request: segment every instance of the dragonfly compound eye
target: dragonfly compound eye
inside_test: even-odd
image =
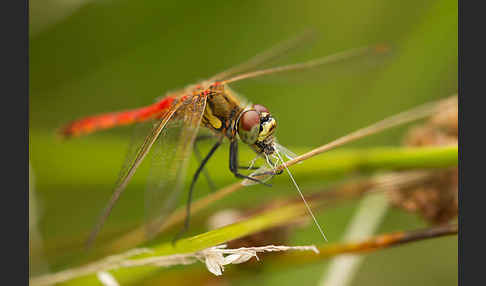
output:
[[[238,133],[242,141],[248,144],[251,144],[255,143],[258,137],[260,129],[260,113],[255,110],[248,110],[243,113],[240,118],[238,124]]]
[[[259,104],[255,104],[254,106],[253,104],[253,108],[257,111],[261,113],[266,112],[264,113],[269,113],[268,109],[264,106]]]

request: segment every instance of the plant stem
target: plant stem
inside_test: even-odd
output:
[[[309,161],[304,164],[296,166],[294,174],[297,176],[302,175],[312,176],[316,172],[321,178],[326,175],[333,176],[337,174],[348,174],[354,171],[361,171],[365,170],[369,172],[383,169],[392,170],[413,169],[434,168],[447,167],[457,165],[458,157],[458,148],[456,144],[455,146],[435,147],[422,147],[418,148],[402,147],[385,147],[356,150],[347,150],[335,151]],[[205,197],[193,203],[192,207],[191,216],[206,208],[213,203],[223,198],[244,187],[241,182],[237,182],[212,193]],[[142,227],[134,230],[119,238],[108,247],[107,252],[112,253],[121,249],[126,249],[144,242],[145,238],[145,229]],[[180,207],[170,215],[160,227],[159,232],[164,231],[183,222],[185,215],[185,207]]]
[[[308,263],[343,254],[354,254],[367,253],[382,249],[419,241],[446,236],[455,235],[458,233],[458,224],[446,224],[413,231],[401,231],[377,235],[360,241],[339,243],[329,244],[318,247],[319,254],[315,256],[307,256],[290,253],[280,257],[269,257],[275,264],[291,264]]]

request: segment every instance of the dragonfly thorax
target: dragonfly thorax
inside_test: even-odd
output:
[[[238,119],[237,126],[237,132],[241,140],[245,143],[251,145],[254,150],[258,153],[264,153],[268,155],[273,154],[275,150],[273,146],[274,140],[274,134],[277,124],[275,119],[263,105],[253,105],[252,107],[242,112]]]

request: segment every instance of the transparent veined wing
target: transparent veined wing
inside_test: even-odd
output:
[[[295,159],[298,155],[293,152],[285,147],[274,141],[274,147],[276,152],[283,155],[273,155],[272,157],[273,161],[269,161],[267,156],[267,162],[259,168],[251,173],[249,176],[257,179],[263,182],[268,182],[275,174],[276,176],[275,170],[276,166],[284,163],[283,158],[290,160]],[[257,182],[247,179],[242,181],[242,185],[248,186],[258,184]]]
[[[242,63],[217,74],[207,79],[210,81],[217,80],[221,80],[225,83],[231,83],[240,81],[244,79],[260,79],[264,76],[268,82],[268,76],[279,74],[276,78],[286,82],[297,77],[295,73],[290,76],[285,77],[282,72],[288,73],[297,71],[303,75],[299,78],[308,80],[312,78],[320,80],[336,73],[336,68],[340,68],[346,71],[359,69],[360,72],[382,62],[385,55],[389,55],[390,49],[389,45],[379,44],[372,45],[346,50],[322,57],[295,64],[281,65],[273,65],[273,67],[267,67],[276,60],[284,58],[284,55],[303,46],[310,46],[305,44],[316,37],[316,31],[310,29],[295,37],[280,43],[262,52]],[[303,71],[309,71],[304,74]]]
[[[152,151],[152,162],[146,192],[146,210],[148,238],[155,236],[167,215],[175,209],[179,201],[181,192],[184,188],[184,182],[186,178],[188,165],[193,149],[194,142],[196,138],[204,112],[206,104],[206,96],[192,96],[185,100],[182,105],[161,133],[158,141],[155,147]]]
[[[256,55],[250,59],[240,64],[230,68],[211,77],[209,80],[218,80],[225,79],[236,74],[242,73],[247,71],[256,69],[257,67],[261,66],[281,57],[285,54],[303,45],[312,39],[315,34],[313,30],[308,30],[297,36],[286,41],[280,43]]]
[[[148,135],[144,137],[143,141],[139,144],[132,142],[133,147],[129,148],[125,162],[123,165],[121,170],[113,192],[110,199],[97,222],[87,241],[87,246],[90,247],[104,224],[121,194],[125,189],[128,183],[135,173],[137,169],[150,150],[154,143],[159,137],[160,133],[166,128],[167,124],[171,121],[178,110],[183,106],[183,101],[175,103],[169,108],[161,113],[158,120],[156,120]]]
[[[302,71],[327,66],[327,65],[341,62],[365,56],[370,56],[384,54],[388,52],[389,48],[381,44],[377,45],[373,45],[350,49],[326,56],[292,64],[278,66],[237,74],[229,78],[224,79],[221,83],[226,84],[237,82],[243,80],[255,78],[287,72]]]
[[[115,185],[119,185],[120,181],[128,171],[142,146],[145,141],[146,135],[150,134],[155,125],[160,121],[158,120],[149,120],[151,121],[141,122],[136,124],[131,128],[133,129],[131,133],[129,143],[128,143],[124,159],[123,158],[123,163],[118,175],[117,180]]]

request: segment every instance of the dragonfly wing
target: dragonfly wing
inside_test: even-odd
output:
[[[309,41],[313,38],[314,34],[314,30],[308,30],[297,36],[286,41],[282,42],[267,50],[263,52],[258,54],[249,60],[217,74],[210,78],[210,80],[218,80],[225,79],[236,74],[251,70],[268,63],[272,61],[281,57],[292,50],[296,49]]]
[[[117,178],[116,186],[117,186],[133,164],[138,152],[140,151],[147,135],[147,134],[151,134],[152,130],[159,121],[160,119],[156,120],[152,120],[138,123],[133,126],[133,130],[131,135],[129,144],[128,144],[122,167]]]
[[[270,168],[264,165],[259,168],[250,174],[249,177],[251,177],[257,179],[261,182],[266,182],[271,179],[274,175],[273,173],[273,169]],[[255,185],[260,183],[252,180],[246,179],[242,180],[242,185],[247,186]]]
[[[317,69],[321,69],[334,64],[345,62],[351,62],[356,59],[369,59],[372,57],[379,57],[388,54],[389,48],[381,44],[375,45],[351,49],[340,52],[319,58],[312,59],[310,60],[293,64],[278,66],[264,69],[256,70],[236,75],[230,78],[227,78],[221,82],[225,84],[232,83],[247,79],[257,78],[270,75],[275,76],[276,74],[294,72],[301,72],[306,70],[312,72]]]
[[[112,195],[108,203],[102,213],[96,225],[91,233],[87,242],[88,248],[92,244],[104,224],[115,204],[126,187],[128,183],[143,160],[150,150],[155,141],[158,139],[160,134],[167,124],[173,118],[177,111],[182,105],[182,103],[177,103],[165,112],[153,126],[150,131],[141,144],[133,144],[136,142],[132,142],[132,146],[128,152],[125,162],[121,170]]]
[[[162,132],[160,138],[152,152],[152,163],[146,193],[146,204],[147,228],[149,237],[155,236],[164,220],[167,215],[176,208],[183,188],[190,157],[193,150],[193,145],[198,132],[201,121],[205,109],[206,101],[206,96],[195,96],[187,99],[171,121]]]
[[[250,174],[250,176],[259,180],[263,182],[266,182],[272,178],[275,174],[275,166],[267,162],[268,165],[264,165]],[[276,165],[279,165],[280,163],[284,163],[282,157],[285,156],[288,160],[292,160],[298,156],[296,154],[285,147],[275,142],[274,143],[274,147],[277,153],[284,155],[282,156],[278,155],[273,157],[278,160],[277,161]],[[246,179],[242,183],[243,185],[248,186],[253,185],[258,183],[252,180]]]
[[[274,149],[275,147],[276,151],[281,153],[289,160],[291,160],[297,157],[299,155],[297,155],[293,152],[285,147],[275,142],[274,145]]]

